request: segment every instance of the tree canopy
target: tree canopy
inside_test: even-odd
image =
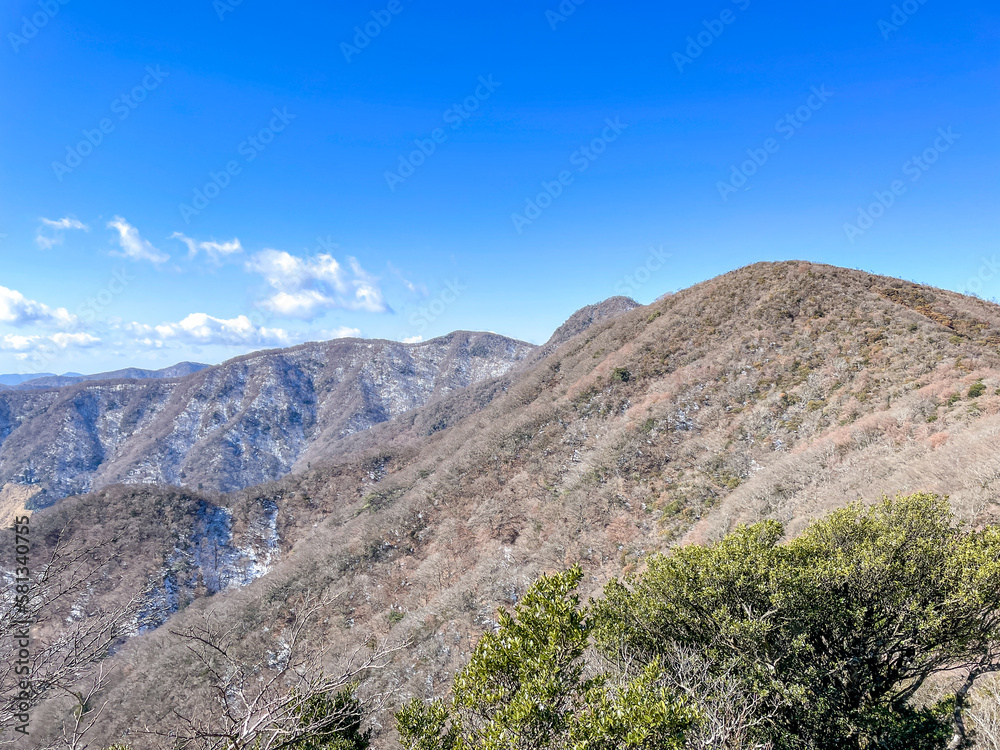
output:
[[[933,674],[960,669],[973,677],[996,668],[1000,615],[1000,530],[971,531],[956,523],[945,498],[919,493],[908,497],[886,498],[870,508],[858,502],[811,525],[802,536],[782,545],[783,527],[774,521],[741,528],[712,547],[691,546],[652,558],[646,572],[609,585],[595,609],[598,642],[602,651],[619,662],[665,658],[679,647],[695,648],[715,665],[738,664],[737,673],[748,690],[763,697],[772,715],[766,735],[776,748],[941,748],[951,737],[953,698],[933,707],[918,708],[912,703],[915,693]]]
[[[516,748],[773,748],[777,750],[936,750],[965,741],[962,716],[965,694],[978,676],[997,669],[1000,638],[1000,529],[970,530],[955,522],[946,499],[926,494],[884,499],[872,506],[856,503],[812,524],[801,536],[784,543],[784,527],[772,521],[741,527],[715,545],[683,547],[651,558],[645,571],[608,584],[601,599],[582,606],[576,591],[584,576],[580,568],[540,578],[511,613],[501,611],[497,631],[484,635],[448,700],[412,701],[397,715],[399,733],[407,750],[496,750]],[[916,700],[920,687],[945,671],[962,675],[963,687],[932,706]]]

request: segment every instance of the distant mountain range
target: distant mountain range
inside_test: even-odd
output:
[[[0,386],[15,386],[30,380],[38,378],[58,377],[52,373],[36,373],[34,374],[8,374],[0,375]],[[73,376],[73,373],[67,373],[66,376]]]
[[[33,504],[43,506],[65,496],[92,491],[113,484],[160,484],[229,491],[285,476],[314,441],[329,447],[343,437],[388,420],[457,389],[506,373],[537,347],[494,334],[460,332],[413,346],[389,341],[345,339],[247,355],[214,367],[185,363],[162,371],[126,370],[86,378],[42,377],[0,391],[0,485],[27,485],[37,490]]]
[[[158,370],[151,370],[136,368],[128,368],[120,370],[90,375],[84,375],[76,373],[66,373],[60,376],[49,373],[43,373],[23,375],[0,375],[0,385],[15,390],[29,390],[53,388],[59,388],[83,382],[110,380],[133,379],[137,380],[150,379],[168,379],[182,377],[206,369],[208,365],[189,362],[184,362]]]

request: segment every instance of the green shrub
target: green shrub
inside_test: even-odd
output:
[[[970,387],[968,394],[968,398],[978,398],[986,393],[986,388],[985,384],[981,382],[977,382]]]
[[[628,369],[624,368],[615,368],[612,373],[611,380],[614,382],[629,382],[632,376]]]
[[[742,528],[712,547],[691,546],[649,559],[647,572],[607,585],[604,600],[594,605],[597,647],[614,663],[646,664],[670,658],[679,646],[696,649],[707,662],[737,679],[748,693],[759,696],[768,739],[777,750],[838,750],[882,747],[912,750],[944,750],[952,731],[948,700],[922,711],[910,704],[915,689],[934,675],[981,662],[1000,639],[1000,528],[971,532],[956,524],[945,499],[919,494],[866,507],[856,503],[812,525],[801,537],[783,545],[784,527],[773,521]]]
[[[516,748],[592,750],[615,748],[639,750],[681,750],[684,746],[684,733],[698,719],[695,711],[664,686],[658,664],[644,665],[630,679],[614,684],[604,675],[591,676],[585,658],[594,624],[587,607],[581,605],[575,592],[584,575],[579,567],[563,573],[540,578],[511,613],[500,611],[498,631],[483,635],[468,666],[455,678],[451,700],[427,703],[414,699],[395,715],[401,743],[408,750],[512,750]]]
[[[371,744],[372,730],[361,730],[365,720],[365,711],[357,695],[358,685],[352,685],[336,695],[322,694],[311,696],[302,709],[300,720],[301,727],[308,728],[308,736],[283,745],[290,750],[368,750]]]

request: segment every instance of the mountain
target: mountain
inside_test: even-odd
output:
[[[601,303],[584,307],[576,312],[561,326],[557,329],[549,340],[542,348],[539,354],[549,354],[567,341],[598,323],[617,317],[640,306],[636,301],[627,297],[620,296],[610,298]]]
[[[313,441],[331,442],[394,417],[449,392],[508,371],[533,350],[532,345],[495,335],[461,332],[417,345],[344,339],[249,355],[175,379],[85,381],[65,388],[0,391],[0,488],[7,484],[29,485],[37,490],[34,505],[45,505],[67,495],[87,492],[113,484],[162,484],[230,491],[284,476]]]
[[[19,385],[27,381],[37,378],[52,377],[57,377],[51,373],[39,373],[37,374],[29,374],[25,375],[19,374],[10,374],[0,375],[0,386],[6,386],[10,387]]]
[[[14,379],[20,378],[19,382],[12,382],[7,384],[17,390],[59,388],[83,382],[106,380],[117,380],[132,379],[136,380],[153,379],[170,379],[182,377],[206,369],[208,365],[189,362],[184,362],[158,370],[151,370],[132,368],[90,375],[82,375],[74,373],[67,373],[61,376],[46,374],[23,376],[2,376]]]
[[[398,687],[395,701],[440,695],[483,632],[496,627],[496,609],[515,603],[538,574],[581,563],[587,575],[581,594],[593,594],[610,578],[641,567],[649,554],[675,544],[716,540],[740,523],[776,518],[794,535],[812,518],[860,497],[923,491],[948,494],[959,517],[973,525],[1000,520],[1000,306],[887,277],[808,263],[786,262],[754,265],[593,323],[540,358],[527,348],[519,365],[438,396],[360,431],[332,428],[337,440],[312,440],[292,473],[279,480],[225,494],[177,493],[152,487],[118,487],[64,501],[32,517],[35,539],[55,538],[62,527],[72,539],[113,540],[131,544],[127,571],[113,567],[88,596],[109,601],[144,578],[169,591],[172,561],[183,561],[186,606],[173,614],[169,625],[132,640],[113,659],[121,674],[103,695],[116,709],[102,718],[100,740],[110,740],[143,719],[165,730],[175,713],[211,710],[211,696],[177,632],[206,626],[258,634],[284,622],[305,592],[331,602],[303,636],[338,653],[351,653],[374,637],[410,644],[370,687]],[[216,563],[201,556],[200,520],[220,514],[232,520],[221,538],[229,556],[259,557],[274,544],[265,575],[250,585],[222,589],[199,585],[199,564],[216,581]],[[377,747],[393,747],[389,717],[381,716]],[[64,708],[52,701],[38,716],[53,717]],[[169,518],[173,532],[154,527],[153,516]],[[275,627],[270,654],[280,651],[280,628]],[[264,360],[247,370],[253,378]]]

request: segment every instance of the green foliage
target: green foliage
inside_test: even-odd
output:
[[[365,712],[357,695],[357,685],[353,685],[335,695],[321,694],[310,696],[301,714],[300,726],[308,729],[308,736],[289,745],[290,750],[369,750],[372,730],[361,731],[365,718]]]
[[[978,398],[986,393],[986,388],[985,384],[981,382],[977,382],[970,387],[968,394],[968,398]]]
[[[697,648],[710,664],[738,664],[736,673],[748,692],[760,696],[770,715],[768,735],[778,749],[834,750],[891,747],[925,750],[944,748],[950,722],[945,709],[917,711],[909,704],[916,689],[932,675],[957,665],[977,663],[996,646],[1000,597],[1000,531],[969,532],[955,525],[946,500],[921,494],[893,500],[887,498],[870,509],[857,503],[811,526],[802,537],[782,546],[783,527],[774,521],[742,528],[712,547],[689,547],[650,560],[648,572],[607,586],[606,599],[595,607],[596,637],[600,649],[617,660],[636,659],[648,663],[667,657],[678,646]]]
[[[397,499],[405,493],[406,489],[401,487],[395,487],[381,490],[376,490],[364,496],[362,500],[364,504],[362,509],[372,513],[376,513],[388,507]]]
[[[450,702],[410,702],[397,715],[397,725],[403,745],[410,750],[492,750],[562,748],[585,750],[611,747],[666,750],[683,747],[683,732],[697,716],[664,687],[655,661],[635,679],[616,683],[602,675],[588,678],[584,656],[594,624],[575,593],[584,573],[578,567],[564,573],[541,578],[529,590],[512,614],[500,611],[498,631],[484,635],[465,670],[456,677]]]
[[[611,376],[611,380],[614,382],[629,382],[632,376],[628,369],[620,367],[614,369]]]

